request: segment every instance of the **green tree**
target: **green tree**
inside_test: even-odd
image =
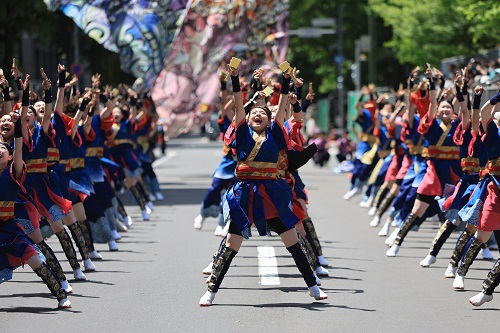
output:
[[[394,50],[397,58],[401,63],[420,64],[427,62],[437,64],[442,58],[469,53],[474,49],[471,39],[468,33],[469,24],[457,4],[458,0],[422,0],[418,1],[408,0],[369,0],[370,8],[383,19],[384,24],[392,28],[392,39],[386,42],[385,46]]]
[[[459,11],[469,23],[468,30],[474,46],[477,49],[486,49],[496,47],[499,45],[498,38],[500,34],[500,27],[499,23],[500,13],[500,7],[497,0],[461,0],[457,7]]]
[[[354,88],[354,84],[351,78],[351,66],[354,61],[354,51],[355,40],[368,33],[369,11],[368,0],[359,1],[339,0],[335,1],[307,0],[290,0],[290,29],[296,29],[311,26],[311,20],[315,18],[333,17],[337,20],[337,5],[343,6],[342,14],[343,20],[342,30],[344,38],[343,49],[344,62],[342,66],[342,74],[344,78],[344,86],[346,91]],[[290,36],[289,59],[293,66],[297,66],[301,71],[300,76],[304,78],[306,82],[313,82],[318,93],[323,95],[334,93],[337,88],[337,67],[333,60],[337,52],[337,35],[325,35],[320,38],[305,39],[294,36]],[[385,68],[379,71],[374,80],[377,85],[387,85],[396,87],[406,72],[396,59],[392,50],[384,47],[384,43],[392,38],[392,31],[390,27],[386,27],[383,20],[379,18],[375,20],[374,28],[375,32],[375,43],[373,48],[376,52],[376,68]],[[366,62],[362,64],[362,84],[368,84],[368,66]],[[338,26],[332,28],[339,30]]]

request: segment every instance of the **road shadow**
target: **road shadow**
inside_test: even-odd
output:
[[[232,307],[244,307],[265,308],[300,308],[305,310],[316,311],[321,311],[335,306],[325,302],[316,301],[312,303],[279,303],[257,304],[216,304],[211,306]]]
[[[66,312],[77,313],[82,313],[82,311],[79,311],[71,309],[62,309],[43,307],[14,307],[10,308],[0,308],[0,312],[9,313],[19,313],[44,314],[57,314],[62,311]]]
[[[188,188],[182,187],[188,185],[185,183],[180,183],[175,187],[162,188],[162,193],[165,199],[161,201],[155,201],[153,206],[164,206],[187,205],[200,205],[204,197],[210,186],[209,184],[206,188]],[[125,206],[138,206],[135,200],[130,193],[127,192],[122,195],[119,195],[120,200],[122,201]],[[203,178],[209,178],[209,175],[203,175]],[[154,215],[154,209],[153,212]]]

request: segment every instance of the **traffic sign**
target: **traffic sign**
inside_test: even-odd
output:
[[[83,74],[83,67],[82,65],[78,63],[73,63],[70,68],[71,72],[72,72],[77,76],[79,76]]]
[[[317,27],[330,27],[335,25],[335,19],[333,18],[314,18],[316,19],[312,19],[311,24],[312,22],[312,26]]]
[[[331,29],[324,29],[309,27],[303,27],[296,30],[289,30],[288,34],[291,35],[296,35],[302,38],[316,38],[320,37],[325,34],[335,34],[336,32],[335,30]]]

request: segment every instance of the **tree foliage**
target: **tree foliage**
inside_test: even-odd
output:
[[[370,8],[378,14],[384,21],[386,25],[392,28],[393,33],[392,38],[384,44],[395,51],[397,59],[402,63],[421,64],[428,62],[437,63],[443,58],[465,54],[475,53],[481,50],[494,47],[498,44],[498,36],[500,29],[498,22],[500,15],[500,7],[497,0],[422,0],[418,1],[408,0],[369,0]]]
[[[500,15],[500,6],[498,0],[455,0],[458,2],[457,6],[458,10],[465,18],[469,24],[468,28],[468,32],[475,48],[479,49],[496,47],[499,43],[497,38],[500,34],[500,27],[499,23]]]

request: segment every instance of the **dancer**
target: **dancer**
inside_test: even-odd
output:
[[[140,177],[142,170],[140,166],[140,162],[132,152],[136,144],[133,137],[136,121],[138,121],[136,104],[137,102],[137,95],[132,90],[128,89],[126,94],[130,99],[129,106],[125,105],[125,101],[119,106],[114,107],[112,112],[114,123],[111,130],[107,134],[107,144],[109,148],[109,152],[113,160],[121,166],[123,174],[121,176],[124,181],[125,186],[133,195],[141,209],[142,216],[144,221],[149,221],[151,209],[149,199],[145,197],[144,189],[140,184]]]
[[[413,70],[408,79],[408,90],[411,92],[408,101],[408,106],[405,113],[401,138],[407,150],[407,155],[406,155],[401,168],[396,177],[395,183],[391,188],[390,193],[382,203],[369,226],[377,226],[380,222],[382,216],[392,203],[388,218],[379,232],[378,236],[388,236],[391,224],[396,223],[395,218],[399,218],[405,204],[413,205],[416,190],[425,172],[426,168],[425,158],[422,156],[426,154],[426,148],[424,149],[425,138],[418,131],[421,115],[425,115],[428,110],[428,104],[427,82],[421,81],[417,84],[416,90],[412,92],[418,75],[419,67]],[[407,216],[403,216],[399,219],[405,219]],[[394,235],[394,240],[397,233],[397,230]],[[395,241],[391,239],[391,244]]]
[[[239,82],[238,70],[231,68],[231,74],[236,112],[235,116],[238,165],[236,169],[237,181],[229,190],[227,196],[230,219],[230,225],[225,247],[220,256],[214,263],[214,269],[209,279],[208,290],[199,301],[200,306],[210,306],[233,259],[241,246],[243,239],[250,237],[250,225],[255,223],[260,235],[266,235],[271,227],[278,233],[294,260],[309,288],[310,295],[316,299],[326,299],[327,295],[317,286],[313,273],[299,244],[296,232],[293,227],[299,220],[293,213],[290,207],[292,199],[290,188],[285,182],[277,178],[277,164],[279,151],[287,148],[287,142],[283,131],[284,113],[288,103],[288,96],[290,80],[290,75],[285,72],[275,121],[271,122],[271,111],[264,107],[257,107],[250,111],[246,120]]]
[[[481,249],[492,235],[494,230],[500,230],[500,203],[497,198],[499,194],[500,156],[500,135],[498,129],[498,125],[494,120],[493,115],[495,111],[494,107],[500,100],[500,91],[482,106],[480,113],[481,124],[485,132],[482,139],[487,149],[488,155],[488,160],[487,165],[488,175],[481,181],[471,197],[475,201],[468,213],[465,215],[461,214],[462,219],[477,226],[477,230],[474,235],[467,244],[468,249],[464,254],[453,283],[453,288],[459,291],[464,290],[464,280],[468,270]],[[467,219],[467,214],[471,218]]]
[[[453,135],[460,121],[459,118],[453,120],[453,110],[452,103],[444,98],[438,105],[436,93],[435,83],[430,65],[427,63],[426,74],[430,85],[429,90],[430,104],[428,113],[422,119],[419,126],[419,132],[425,135],[427,141],[429,158],[427,161],[427,167],[425,175],[417,190],[417,196],[411,212],[405,221],[398,233],[394,243],[386,253],[387,256],[392,257],[396,256],[405,237],[413,227],[424,220],[429,207],[437,204],[433,198],[442,195],[445,184],[457,184],[461,171],[458,159],[459,155],[459,149],[453,141]]]
[[[67,298],[66,293],[50,268],[42,259],[39,255],[32,240],[26,235],[21,225],[15,222],[14,207],[19,191],[24,192],[26,191],[22,183],[26,173],[26,168],[23,161],[22,156],[23,137],[22,120],[26,118],[29,101],[28,90],[29,80],[29,75],[27,75],[26,80],[22,83],[22,87],[26,92],[22,101],[21,115],[17,114],[13,115],[15,119],[14,128],[14,145],[13,149],[6,143],[0,142],[0,182],[3,189],[0,193],[0,200],[2,208],[0,215],[0,282],[11,279],[13,270],[26,262],[47,286],[51,292],[58,300],[58,308],[67,308],[71,307],[71,303]]]
[[[362,128],[362,132],[359,136],[359,141],[357,146],[353,163],[354,167],[351,179],[351,185],[349,191],[344,195],[344,199],[349,200],[355,195],[361,193],[363,187],[366,183],[370,174],[378,160],[376,138],[373,134],[374,128],[374,115],[376,107],[374,94],[375,94],[374,90],[365,87],[364,90],[356,104],[356,109],[358,113],[356,121]],[[370,100],[362,105],[362,102],[365,95],[370,95]]]
[[[419,263],[423,267],[428,267],[436,262],[436,258],[442,246],[460,223],[459,211],[467,202],[472,192],[476,187],[480,177],[484,176],[484,171],[488,157],[487,152],[480,137],[479,128],[479,105],[483,89],[480,85],[475,88],[475,93],[473,106],[476,110],[472,112],[472,119],[468,104],[468,97],[467,88],[468,82],[465,77],[462,85],[462,78],[458,73],[455,80],[456,86],[456,97],[460,104],[461,116],[462,122],[458,126],[454,136],[455,143],[460,146],[460,154],[462,171],[464,172],[452,195],[444,201],[442,208],[447,212],[446,217],[446,221],[441,227],[434,240],[427,256]],[[466,228],[471,231],[471,226],[467,224]]]

